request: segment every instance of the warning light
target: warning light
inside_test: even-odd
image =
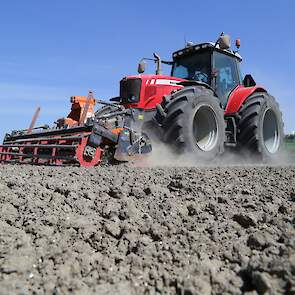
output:
[[[240,39],[236,39],[236,40],[235,44],[238,49],[240,48],[241,43]]]

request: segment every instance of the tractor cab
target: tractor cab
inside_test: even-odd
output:
[[[164,95],[169,95],[172,91],[183,88],[183,83],[200,82],[207,84],[217,95],[223,108],[225,109],[230,95],[235,88],[243,83],[239,67],[239,63],[243,60],[240,55],[230,49],[230,45],[229,36],[222,33],[215,43],[209,42],[195,45],[189,41],[186,47],[173,53],[172,57],[173,61],[163,61],[159,55],[154,54],[154,58],[143,58],[138,65],[138,71],[139,75],[126,77],[121,80],[120,87],[120,97],[113,99],[113,101],[117,101],[129,108],[155,109],[157,104],[161,103]],[[142,74],[145,72],[145,61],[153,61],[157,64],[155,74],[151,75]],[[166,64],[171,66],[171,76],[163,76],[162,64]],[[236,45],[239,49],[239,39]]]
[[[237,86],[242,84],[242,78],[239,66],[239,64],[242,60],[241,56],[236,52],[229,49],[229,45],[225,46],[221,46],[220,44],[206,43],[195,45],[189,42],[186,48],[173,52],[173,65],[172,67],[171,76],[184,79],[186,80],[202,82],[208,84],[215,92],[218,96],[223,107],[225,108],[230,94]]]

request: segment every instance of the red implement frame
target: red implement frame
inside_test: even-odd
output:
[[[17,141],[6,141],[4,145],[0,145],[0,162],[9,163],[23,163],[45,165],[43,164],[49,165],[62,166],[71,164],[86,167],[95,166],[100,163],[101,154],[101,150],[97,148],[93,157],[91,158],[84,156],[84,150],[87,144],[89,133],[80,134],[72,134],[67,136],[37,137],[15,140]]]

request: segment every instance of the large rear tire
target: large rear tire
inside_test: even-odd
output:
[[[239,148],[248,150],[255,155],[260,157],[264,161],[274,160],[278,157],[282,149],[284,136],[282,114],[276,101],[275,98],[267,93],[257,92],[248,97],[242,106],[239,111],[238,131],[237,138]]]
[[[178,153],[192,153],[196,159],[209,160],[213,159],[224,151],[225,131],[224,112],[220,105],[218,98],[214,96],[213,91],[202,86],[188,86],[164,98],[160,108],[157,108],[156,118],[162,127],[162,137],[165,142],[174,148]]]

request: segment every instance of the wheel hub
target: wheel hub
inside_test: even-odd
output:
[[[277,152],[279,148],[280,142],[280,135],[279,130],[278,121],[277,117],[275,113],[272,109],[267,109],[264,114],[263,121],[263,139],[264,145],[266,149],[268,152],[273,154]]]
[[[199,149],[206,152],[211,151],[216,146],[218,139],[218,125],[216,116],[214,110],[210,106],[206,105],[201,105],[198,109],[195,114],[193,122],[193,133],[195,140],[195,142]]]

